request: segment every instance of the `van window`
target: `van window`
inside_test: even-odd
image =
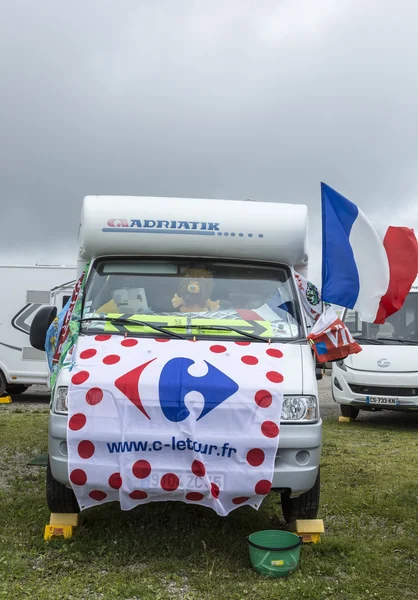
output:
[[[354,337],[363,337],[385,341],[395,338],[409,340],[418,342],[418,293],[409,293],[402,308],[396,313],[388,318],[384,324],[380,325],[362,322],[356,312],[352,310],[346,310],[343,320]]]
[[[110,326],[109,319],[119,317],[143,320],[169,329],[175,327],[178,334],[195,337],[196,331],[192,325],[200,326],[199,337],[219,338],[236,340],[246,332],[261,336],[267,339],[298,339],[302,336],[300,310],[290,269],[285,266],[272,267],[258,264],[215,261],[193,261],[181,259],[174,260],[124,259],[98,259],[93,267],[86,284],[83,315],[83,332],[102,330],[128,332],[138,335],[155,336],[155,332],[139,327]],[[212,325],[238,328],[243,334],[230,331],[211,331],[207,328]],[[107,324],[101,321],[99,317],[107,317]]]

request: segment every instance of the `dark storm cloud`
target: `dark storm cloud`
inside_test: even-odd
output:
[[[418,72],[415,65],[418,52],[418,3],[407,1],[308,0],[203,2],[183,1],[96,0],[67,2],[54,0],[0,0],[0,133],[0,167],[1,219],[0,256],[74,262],[76,233],[81,200],[88,193],[240,198],[307,203],[310,209],[314,280],[319,277],[320,209],[319,183],[322,179],[358,204],[379,227],[390,222],[418,227],[417,202],[418,119],[417,112]]]

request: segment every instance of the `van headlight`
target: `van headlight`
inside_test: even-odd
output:
[[[53,405],[53,412],[60,414],[68,414],[68,403],[67,399],[68,395],[68,386],[59,386],[55,391]]]
[[[316,396],[284,396],[282,407],[281,422],[294,422],[298,421],[311,422],[317,421],[318,417],[318,402]]]
[[[347,371],[347,368],[345,364],[344,360],[338,360],[337,362],[336,360],[336,365],[341,369],[345,371]]]

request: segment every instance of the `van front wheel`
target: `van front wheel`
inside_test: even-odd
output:
[[[351,418],[352,419],[356,419],[359,414],[359,408],[357,408],[351,405],[346,405],[340,404],[340,409],[342,416]]]
[[[48,460],[46,478],[46,497],[49,510],[53,513],[79,513],[80,511],[76,498],[72,489],[55,480],[52,475],[49,459]]]
[[[319,510],[320,490],[320,470],[318,469],[317,477],[314,485],[312,489],[295,498],[290,498],[289,494],[281,493],[281,501],[283,516],[285,520],[288,524],[300,519],[316,519]]]

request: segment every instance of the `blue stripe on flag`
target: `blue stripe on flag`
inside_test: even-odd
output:
[[[325,184],[321,182],[322,210],[322,299],[327,302],[353,309],[359,295],[359,278],[357,268],[349,238],[352,227],[358,215],[358,207],[334,190]]]
[[[290,302],[285,302],[279,289],[275,294],[267,300],[266,305],[276,313],[280,317],[283,319],[286,319],[286,316],[282,313],[288,313],[296,319],[293,308]]]

